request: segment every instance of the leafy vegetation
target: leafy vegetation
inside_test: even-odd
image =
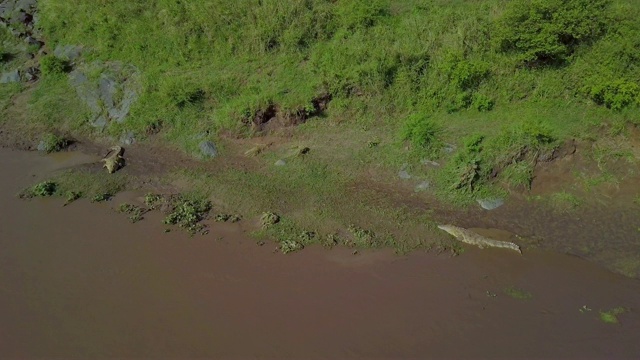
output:
[[[623,307],[617,307],[607,311],[601,311],[600,314],[600,318],[603,322],[612,324],[616,324],[619,322],[618,317],[618,316],[623,314],[629,311],[627,308]]]
[[[122,203],[118,208],[118,212],[123,213],[129,215],[130,222],[135,223],[143,219],[143,215],[149,210],[136,205],[126,203]]]
[[[164,224],[169,224],[176,225],[187,230],[192,235],[199,231],[203,230],[204,226],[200,223],[211,209],[211,204],[208,200],[198,197],[193,196],[191,197],[178,196],[171,199],[171,205],[172,209],[164,220]]]
[[[61,151],[69,145],[69,140],[61,136],[51,133],[45,133],[42,137],[41,142],[38,148],[43,151],[48,153]]]
[[[504,293],[509,296],[515,299],[522,300],[528,300],[532,298],[532,294],[522,289],[515,287],[508,287],[504,289]]]

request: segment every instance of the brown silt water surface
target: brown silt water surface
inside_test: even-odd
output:
[[[354,256],[349,249],[308,248],[301,252],[285,255],[273,251],[274,245],[257,246],[238,226],[213,224],[209,235],[191,237],[177,231],[163,234],[160,214],[151,214],[135,225],[113,210],[119,200],[94,205],[83,199],[63,208],[61,199],[20,200],[15,195],[20,189],[46,177],[54,169],[96,159],[70,156],[58,158],[0,149],[0,358],[114,358],[151,357],[344,359],[349,358],[561,358],[640,359],[640,283],[574,257],[533,251],[520,255],[508,250],[470,248],[460,257],[420,253],[399,257],[388,251],[364,252]],[[617,307],[628,308],[615,325],[600,320],[600,312]],[[515,288],[520,296],[504,291]]]

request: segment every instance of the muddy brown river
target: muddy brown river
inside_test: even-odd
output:
[[[212,224],[211,234],[191,238],[180,232],[163,233],[159,213],[135,224],[113,211],[121,199],[97,205],[83,200],[62,208],[63,199],[18,200],[15,194],[22,188],[47,176],[51,171],[93,159],[79,155],[54,157],[0,149],[0,359],[59,358],[231,358],[364,359],[427,358],[561,358],[640,359],[640,282],[609,272],[589,262],[565,255],[532,251],[520,256],[510,251],[469,249],[460,257],[422,253],[399,257],[388,251],[364,252],[354,256],[350,250],[311,248],[287,256],[273,252],[275,245],[258,246],[237,226]],[[618,325],[601,322],[598,312],[621,306],[632,310],[620,316]],[[517,287],[533,295],[528,301],[505,295],[504,288]]]

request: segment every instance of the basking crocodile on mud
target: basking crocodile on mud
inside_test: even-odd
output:
[[[482,236],[470,230],[452,225],[438,225],[438,228],[447,232],[457,238],[458,240],[468,244],[475,245],[481,248],[488,247],[504,248],[514,250],[521,254],[522,254],[519,246],[516,243],[495,240]]]
[[[107,154],[101,161],[104,162],[104,166],[108,171],[109,173],[113,173],[118,170],[124,166],[124,159],[123,157],[124,153],[124,149],[120,146],[113,146]]]

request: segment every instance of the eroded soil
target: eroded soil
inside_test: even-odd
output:
[[[132,194],[125,194],[105,204],[91,204],[83,199],[63,208],[61,199],[37,199],[25,202],[14,196],[25,184],[42,179],[56,169],[91,162],[93,158],[49,156],[3,149],[0,154],[3,170],[0,174],[0,243],[0,354],[2,358],[79,357],[350,358],[448,357],[463,358],[501,357],[510,358],[636,358],[640,350],[637,335],[640,330],[640,314],[635,308],[640,302],[640,282],[615,274],[576,257],[530,250],[522,256],[499,250],[470,249],[462,256],[454,258],[419,252],[401,258],[388,251],[364,252],[354,256],[349,249],[326,250],[314,247],[286,256],[273,251],[273,245],[258,246],[243,233],[243,225],[213,224],[210,234],[191,238],[180,232],[162,233],[159,214],[150,214],[140,223],[132,224],[112,209]],[[619,317],[620,324],[606,324],[599,319],[599,311],[621,306],[632,309]],[[513,299],[503,291],[514,286],[532,294],[529,300]]]

